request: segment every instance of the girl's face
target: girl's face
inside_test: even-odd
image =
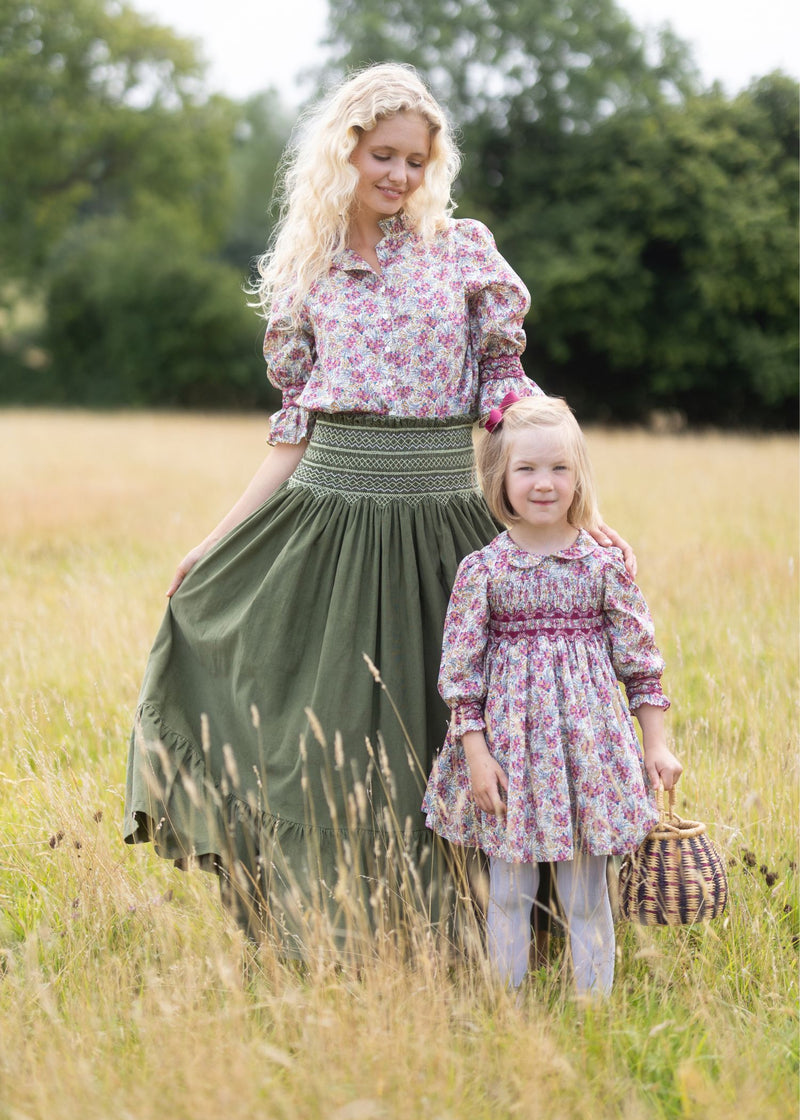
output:
[[[569,529],[568,513],[576,491],[576,475],[566,451],[563,435],[557,428],[527,428],[517,432],[511,437],[508,461],[504,481],[509,504],[524,524],[532,530],[542,530],[548,533]]]
[[[425,167],[430,155],[429,126],[422,116],[414,112],[401,112],[391,117],[380,120],[373,129],[362,134],[350,158],[359,174],[355,197],[360,216],[372,217],[377,221],[396,214],[423,182]]]

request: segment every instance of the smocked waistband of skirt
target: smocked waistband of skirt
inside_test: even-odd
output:
[[[318,415],[306,453],[288,483],[290,488],[304,487],[319,496],[335,494],[350,502],[366,500],[382,505],[397,501],[413,504],[431,499],[442,503],[476,495],[475,486],[471,420],[465,419],[435,420],[376,416],[368,414]]]

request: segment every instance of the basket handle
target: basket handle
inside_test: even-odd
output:
[[[656,804],[659,812],[660,822],[663,826],[668,820],[674,820],[676,816],[675,811],[675,791],[674,786],[669,791],[665,791],[662,786],[656,790]],[[668,800],[668,808],[665,810],[665,793],[667,794]]]

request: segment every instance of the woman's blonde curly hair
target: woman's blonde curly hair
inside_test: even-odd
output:
[[[375,127],[378,122],[402,112],[416,112],[429,124],[430,152],[422,184],[409,199],[404,211],[407,222],[426,241],[446,224],[454,208],[450,190],[460,167],[460,155],[445,113],[412,67],[395,63],[382,63],[365,68],[339,85],[326,100],[305,115],[283,157],[280,170],[280,216],[270,248],[257,261],[260,280],[251,291],[266,318],[277,295],[291,320],[297,321],[302,302],[315,281],[326,274],[335,255],[346,247],[351,214],[359,173],[349,160],[361,135]]]

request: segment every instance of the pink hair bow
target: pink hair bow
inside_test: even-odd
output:
[[[493,408],[489,413],[485,423],[485,429],[491,434],[502,422],[505,411],[513,404],[522,399],[512,390],[505,395],[498,407]]]

